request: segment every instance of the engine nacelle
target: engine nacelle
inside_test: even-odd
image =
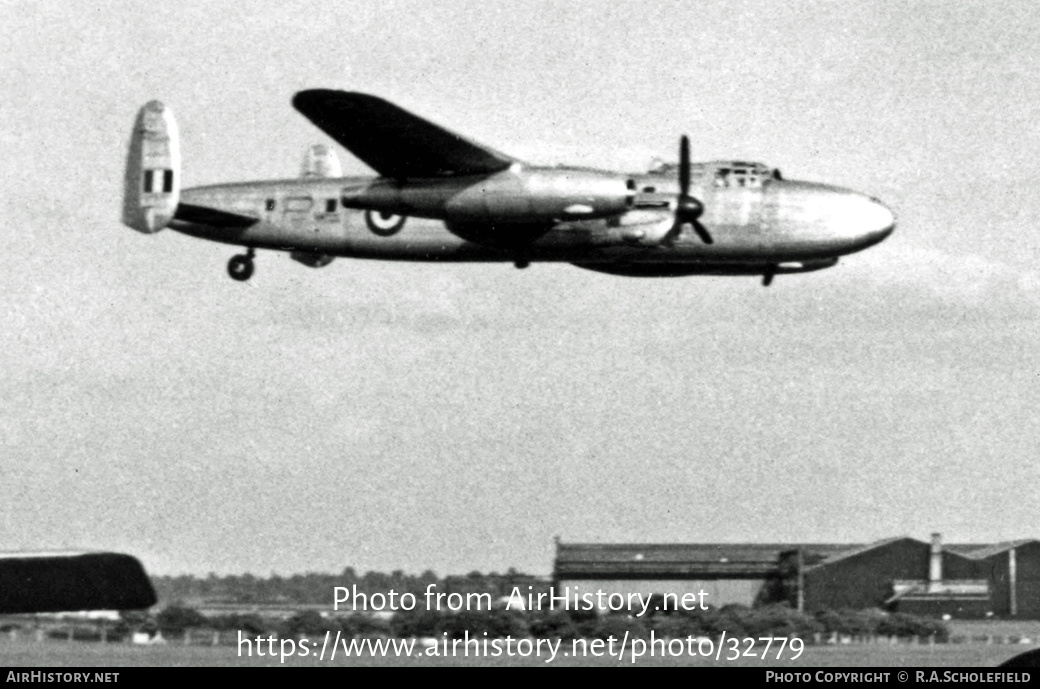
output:
[[[178,205],[181,185],[180,174],[180,151],[177,125],[171,110],[158,101],[151,101],[141,108],[136,119],[130,143],[125,173],[122,223],[142,233],[151,234],[165,227],[173,217]]]
[[[482,224],[506,227],[522,225],[541,225],[547,228],[558,222],[609,217],[623,214],[632,206],[635,194],[635,182],[621,175],[593,170],[558,168],[525,168],[515,165],[508,170],[484,177],[402,180],[379,179],[371,183],[353,185],[343,189],[342,202],[345,207],[364,209],[393,214],[441,219],[452,225],[469,226]]]
[[[312,268],[321,268],[327,266],[333,261],[335,257],[324,254],[308,252],[306,251],[297,250],[290,253],[290,257],[294,260],[302,264]]]

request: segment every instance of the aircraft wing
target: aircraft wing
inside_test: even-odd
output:
[[[293,106],[319,128],[384,177],[399,179],[492,174],[507,168],[516,160],[490,148],[468,140],[380,98],[360,93],[329,90],[308,90],[297,93],[293,99]]]
[[[148,577],[139,561],[130,555],[100,552],[96,553],[34,553],[0,554],[0,614],[13,614],[47,612],[67,612],[85,610],[123,610],[148,608],[156,603],[156,595]]]
[[[244,229],[257,223],[259,219],[230,212],[191,204],[179,203],[174,214],[173,219],[196,224],[214,227]]]

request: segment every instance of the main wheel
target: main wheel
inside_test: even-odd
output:
[[[251,257],[246,255],[236,255],[229,260],[227,268],[229,276],[236,281],[247,281],[252,275],[255,268],[254,263]]]

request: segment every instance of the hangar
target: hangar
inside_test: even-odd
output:
[[[557,540],[553,577],[555,586],[613,593],[706,593],[706,600],[713,605],[741,604],[749,606],[781,602],[805,611],[876,608],[934,616],[948,615],[959,618],[1002,617],[1040,620],[1040,541],[1030,539],[997,544],[963,544],[944,546],[940,534],[933,534],[930,542],[904,537],[887,538],[868,544],[742,543],[672,544],[571,544]]]
[[[978,575],[989,582],[991,594],[991,610],[995,616],[1028,619],[1040,619],[1040,540],[1027,539],[988,545],[951,545],[947,548],[975,561]]]

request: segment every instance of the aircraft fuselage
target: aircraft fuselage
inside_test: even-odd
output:
[[[891,232],[894,222],[891,212],[873,198],[834,186],[749,175],[739,183],[720,177],[726,162],[699,165],[701,174],[693,178],[692,192],[704,201],[703,223],[710,230],[715,242],[707,246],[687,227],[668,246],[640,247],[629,229],[634,226],[615,216],[560,221],[521,248],[526,260],[672,266],[683,264],[695,272],[761,274],[766,266],[777,266],[777,272],[798,272],[781,264],[805,262],[805,269],[833,265],[832,259],[875,245]],[[515,261],[520,251],[470,242],[449,230],[444,220],[404,215],[371,209],[361,210],[343,206],[359,188],[392,182],[368,176],[330,179],[300,179],[215,185],[182,190],[181,202],[259,218],[259,222],[247,228],[224,228],[174,219],[169,228],[194,237],[255,248],[290,250],[344,257],[418,261]],[[678,190],[673,174],[631,175],[636,192],[626,219],[667,206]],[[418,184],[403,183],[403,190],[423,188]],[[497,173],[507,177],[512,171]]]

